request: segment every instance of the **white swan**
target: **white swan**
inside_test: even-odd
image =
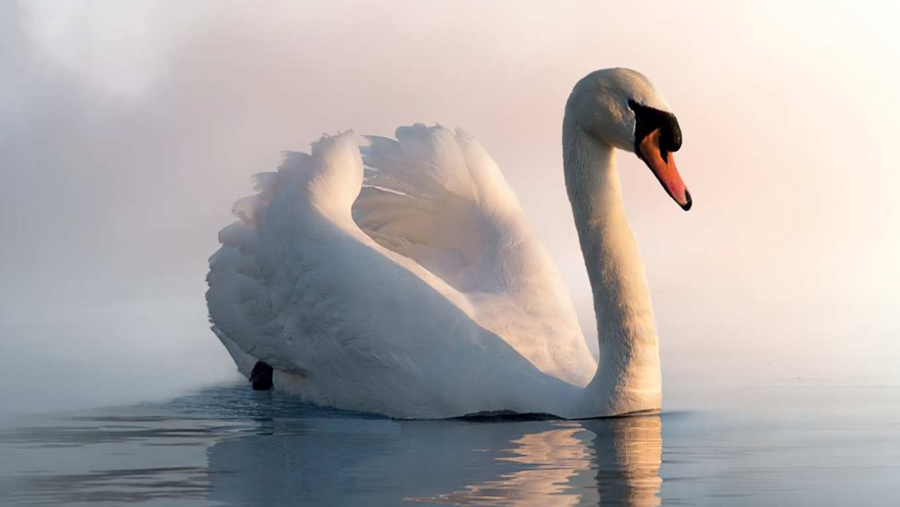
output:
[[[371,137],[362,157],[352,132],[323,138],[312,145],[312,154],[289,153],[277,172],[256,175],[257,195],[236,202],[233,212],[241,219],[219,232],[221,247],[210,259],[207,299],[213,329],[246,376],[258,360],[274,367],[274,386],[313,403],[404,418],[443,418],[488,411],[547,413],[569,418],[608,416],[661,409],[661,384],[657,335],[642,263],[622,205],[614,149],[637,152],[683,209],[691,207],[690,195],[679,177],[671,154],[681,146],[681,132],[664,99],[642,74],[624,68],[596,71],[579,81],[568,100],[562,131],[566,185],[593,291],[601,357],[598,366],[587,349],[562,279],[495,163],[476,141],[460,131],[417,125],[397,129],[397,140]]]

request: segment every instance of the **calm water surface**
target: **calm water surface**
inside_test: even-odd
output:
[[[474,505],[547,506],[617,505],[817,505],[900,505],[900,389],[887,387],[778,386],[733,390],[716,402],[717,410],[675,411],[658,416],[582,421],[469,422],[465,421],[397,421],[311,407],[272,393],[255,393],[242,384],[210,388],[167,402],[64,415],[29,417],[0,432],[0,505],[226,505]]]

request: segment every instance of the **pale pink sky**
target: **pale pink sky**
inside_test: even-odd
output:
[[[897,382],[900,267],[900,186],[894,161],[900,125],[900,39],[893,25],[900,12],[881,2],[727,2],[475,2],[269,2],[265,4],[206,2],[23,2],[0,6],[0,171],[8,189],[0,207],[3,330],[8,362],[40,361],[61,371],[49,384],[89,376],[100,361],[138,372],[147,361],[168,372],[170,390],[188,381],[226,377],[233,368],[207,327],[203,296],[206,257],[216,248],[216,231],[230,220],[229,203],[249,192],[249,175],[275,166],[283,149],[303,150],[322,133],[345,129],[387,135],[398,125],[421,121],[462,127],[480,139],[501,166],[565,274],[590,339],[594,340],[589,290],[562,181],[560,137],[563,104],[576,79],[599,67],[626,66],[643,72],[662,90],[679,118],[686,141],[676,160],[696,202],[689,214],[679,210],[635,157],[623,154],[619,161],[627,205],[650,278],[661,336],[665,383],[676,386],[718,375],[742,382],[776,382],[800,376],[818,381]]]

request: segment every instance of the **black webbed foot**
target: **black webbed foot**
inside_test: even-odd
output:
[[[258,361],[253,368],[249,379],[252,384],[252,388],[259,391],[270,390],[273,386],[273,367],[262,361]]]

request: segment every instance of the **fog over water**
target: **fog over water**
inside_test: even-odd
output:
[[[398,2],[339,2],[268,2],[265,9],[250,3],[136,1],[0,2],[0,347],[0,419],[13,414],[163,398],[236,376],[228,355],[209,331],[204,300],[206,260],[217,246],[216,232],[231,221],[230,204],[250,192],[250,174],[275,168],[282,150],[304,150],[321,135],[347,129],[388,136],[396,126],[421,121],[462,127],[478,138],[497,160],[569,282],[591,348],[596,348],[590,293],[563,184],[560,141],[563,104],[575,81],[593,69],[623,65],[644,72],[668,98],[685,134],[677,164],[696,202],[689,214],[679,210],[635,156],[620,154],[620,169],[627,205],[647,269],[660,333],[667,410],[692,406],[694,385],[713,383],[719,386],[803,382],[826,384],[897,384],[900,266],[900,181],[895,152],[900,123],[900,36],[893,25],[899,13],[877,2],[766,2],[743,6],[713,2],[564,3]]]

